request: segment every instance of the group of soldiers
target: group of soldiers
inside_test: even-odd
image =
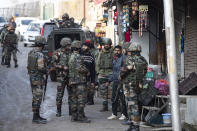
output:
[[[0,41],[2,49],[2,56],[1,65],[7,65],[8,68],[10,68],[11,64],[10,65],[11,59],[11,55],[13,55],[13,59],[15,64],[15,68],[19,67],[18,66],[17,61],[17,55],[16,55],[18,50],[17,47],[18,39],[16,34],[15,33],[15,27],[14,27],[10,24],[5,24],[4,27],[1,32],[0,37]]]
[[[28,57],[28,74],[29,72],[33,96],[32,104],[33,116],[33,122],[38,123],[47,123],[46,119],[40,117],[39,111],[42,100],[45,81],[45,75],[49,73],[50,71],[55,69],[57,74],[58,80],[56,100],[57,110],[56,116],[61,117],[62,100],[64,95],[65,88],[67,89],[68,95],[69,115],[71,115],[71,121],[73,122],[90,123],[90,121],[86,116],[84,110],[86,104],[93,105],[94,103],[94,99],[96,79],[97,77],[99,84],[99,92],[103,99],[101,112],[108,111],[108,102],[110,87],[112,84],[112,116],[108,117],[108,119],[117,119],[117,114],[118,102],[120,99],[122,111],[122,115],[120,119],[126,119],[125,123],[131,126],[127,131],[138,131],[140,118],[138,98],[138,94],[139,94],[143,84],[143,79],[147,70],[147,63],[144,57],[140,56],[141,46],[135,43],[125,43],[123,47],[119,45],[113,48],[111,38],[102,38],[102,44],[103,48],[99,51],[94,48],[94,42],[91,40],[87,40],[83,43],[80,41],[75,40],[73,41],[67,37],[61,39],[60,43],[61,47],[54,52],[52,57],[50,69],[47,69],[47,61],[42,52],[44,45],[44,38],[38,37],[35,42],[36,48],[29,52]],[[123,50],[126,50],[123,54]]]
[[[56,19],[53,20],[56,24],[58,28],[77,28],[80,26],[74,22],[74,18],[72,17],[68,17],[70,16],[66,13],[65,12],[62,16],[62,20]]]

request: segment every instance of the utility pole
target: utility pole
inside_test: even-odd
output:
[[[86,18],[86,2],[85,4],[86,0],[83,0],[84,7],[83,10],[83,18],[87,19]],[[84,22],[84,26],[86,26],[86,19]]]
[[[170,91],[171,105],[172,121],[173,131],[181,131],[181,127],[179,105],[178,86],[177,77],[176,60],[176,56],[175,39],[175,35],[174,20],[173,1],[174,0],[163,0],[164,6],[165,20],[165,24],[166,42],[167,56],[168,70],[170,86]]]

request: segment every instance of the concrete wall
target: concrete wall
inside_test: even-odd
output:
[[[54,17],[59,18],[61,18],[63,13],[68,13],[70,17],[74,17],[77,22],[80,22],[84,16],[84,1],[82,0],[70,0],[68,1],[62,1],[54,2]],[[94,3],[95,2],[90,2],[86,0],[85,1],[85,10],[86,24],[92,31],[96,25],[97,20],[99,19],[98,17],[102,15],[103,11],[101,4],[99,4],[95,6]]]
[[[140,44],[142,48],[142,51],[141,55],[144,56],[148,63],[149,63],[149,32],[143,32],[143,36],[141,37],[140,38],[138,32],[133,32],[131,42],[136,42]]]
[[[186,20],[186,24],[185,37],[185,57],[184,55],[185,63],[185,74],[186,78],[191,72],[197,72],[197,16],[195,14],[191,14],[191,18]]]
[[[17,4],[13,6],[4,8],[0,8],[0,15],[6,17],[8,19],[13,16],[17,14],[21,17],[27,16],[30,17],[39,17],[40,15],[40,3],[39,1],[35,1],[33,2],[23,3]]]

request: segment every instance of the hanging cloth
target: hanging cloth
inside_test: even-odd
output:
[[[130,33],[131,33],[129,29],[125,34],[125,40],[126,42],[130,42]]]

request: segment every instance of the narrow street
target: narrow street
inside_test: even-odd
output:
[[[48,78],[48,85],[46,94],[46,98],[41,108],[41,115],[48,119],[48,123],[44,125],[38,124],[32,124],[32,114],[31,107],[32,95],[29,81],[29,77],[27,73],[26,65],[27,61],[27,56],[28,52],[33,48],[31,47],[23,47],[23,43],[19,43],[19,49],[23,54],[18,53],[19,68],[14,68],[13,66],[14,64],[12,60],[10,69],[5,66],[0,65],[0,131],[63,131],[67,130],[74,131],[123,131],[129,127],[121,125],[121,121],[117,120],[107,120],[107,117],[111,115],[111,111],[103,113],[99,112],[101,105],[101,100],[98,98],[95,99],[95,105],[91,106],[86,106],[85,110],[86,114],[92,121],[90,124],[74,123],[70,122],[70,118],[68,114],[67,94],[64,95],[64,100],[62,112],[63,116],[59,118],[55,116],[56,112],[56,107],[55,103],[56,95],[56,83],[52,82]]]

